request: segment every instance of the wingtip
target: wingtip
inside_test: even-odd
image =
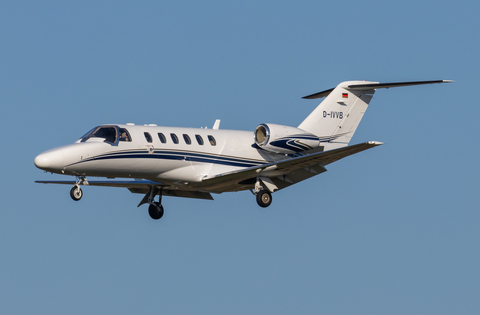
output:
[[[377,146],[385,144],[383,142],[375,141],[370,141],[366,143],[372,145]]]

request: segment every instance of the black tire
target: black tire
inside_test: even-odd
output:
[[[272,197],[270,192],[266,190],[261,190],[256,196],[257,201],[258,205],[265,208],[269,206],[272,202]]]
[[[152,204],[151,204],[148,209],[150,217],[155,220],[162,218],[164,211],[163,206],[156,202]]]
[[[78,201],[82,198],[83,194],[83,192],[79,186],[78,188],[74,186],[70,191],[70,195],[71,197],[74,201]]]

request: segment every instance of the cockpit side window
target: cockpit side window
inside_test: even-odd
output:
[[[123,128],[119,128],[119,135],[120,133],[119,141],[131,142],[132,141],[129,133],[127,129]]]
[[[105,139],[104,142],[115,143],[117,138],[117,131],[115,127],[110,127],[100,126],[91,131],[82,137],[81,141],[83,142],[86,141],[91,138],[101,138]]]

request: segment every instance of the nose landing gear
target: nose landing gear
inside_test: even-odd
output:
[[[70,191],[70,195],[71,197],[74,201],[78,201],[82,198],[83,194],[83,192],[80,187],[81,184],[86,185],[88,185],[88,182],[85,176],[79,176],[78,178],[77,176],[77,181]]]

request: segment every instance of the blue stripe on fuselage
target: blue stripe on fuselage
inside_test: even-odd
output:
[[[136,159],[154,159],[177,160],[183,160],[188,159],[193,162],[206,163],[210,163],[233,166],[244,167],[248,167],[261,165],[267,162],[256,161],[245,159],[220,156],[213,154],[204,154],[185,151],[172,151],[164,150],[160,151],[154,149],[154,153],[146,153],[145,150],[137,150],[117,152],[109,153],[96,156],[68,165],[71,166],[90,161],[113,159],[127,159],[131,158]]]

